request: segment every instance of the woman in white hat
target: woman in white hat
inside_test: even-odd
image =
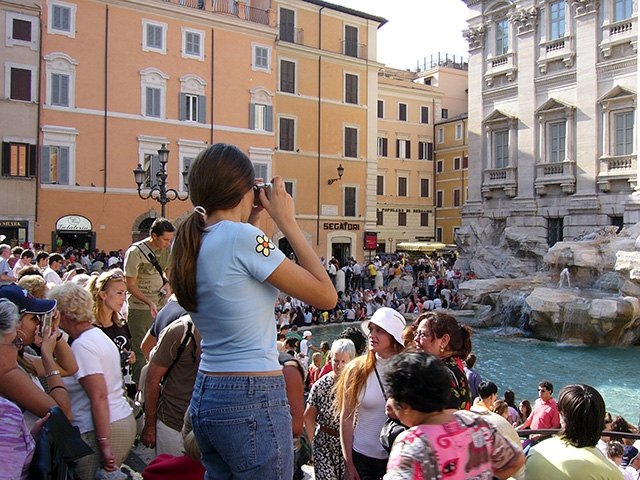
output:
[[[382,372],[392,356],[403,351],[402,332],[406,325],[404,317],[392,308],[382,307],[375,312],[371,319],[362,323],[361,328],[368,335],[369,350],[366,356],[358,357],[347,365],[337,384],[336,402],[340,417],[340,435],[343,455],[345,459],[345,480],[355,480],[381,479],[385,473],[388,454],[379,441],[380,431],[387,417],[385,407],[386,395],[382,381]]]

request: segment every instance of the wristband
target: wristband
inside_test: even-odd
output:
[[[58,342],[63,338],[63,334],[61,333],[60,332],[57,338],[56,337],[56,342]]]
[[[109,440],[109,437],[96,437],[97,442],[104,442]]]
[[[52,370],[52,371],[45,374],[44,377],[45,379],[55,375],[60,375],[60,371],[58,370]]]
[[[64,389],[66,392],[66,388],[67,387],[58,385],[59,386],[55,386],[51,388],[50,387],[49,394],[51,394],[54,390],[59,389]]]

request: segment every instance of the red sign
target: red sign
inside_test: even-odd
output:
[[[365,232],[365,237],[364,248],[367,250],[376,250],[377,248],[377,233],[375,232]]]

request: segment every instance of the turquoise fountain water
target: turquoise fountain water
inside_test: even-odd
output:
[[[553,383],[555,399],[563,386],[573,383],[586,383],[597,389],[604,397],[608,411],[615,415],[623,415],[630,423],[637,424],[640,411],[640,376],[636,370],[640,362],[640,348],[632,347],[604,347],[565,345],[522,338],[501,338],[496,335],[496,331],[488,329],[476,329],[473,338],[474,352],[478,358],[477,369],[485,380],[490,380],[498,385],[500,396],[507,388],[515,391],[517,402],[527,397],[532,403],[537,397],[537,385],[539,381],[548,380]],[[314,327],[313,344],[318,347],[322,340],[333,340],[339,337],[341,331],[348,326],[358,324],[341,324],[335,325]]]

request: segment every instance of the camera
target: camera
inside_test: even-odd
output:
[[[269,198],[271,193],[272,183],[261,183],[254,185],[253,189],[254,191],[254,205],[257,206],[261,206],[261,203],[259,195],[260,189],[264,189],[266,194],[267,198]]]
[[[50,312],[45,314],[44,313],[40,329],[40,336],[44,338],[44,331],[46,327],[49,327],[49,332],[51,331],[53,316],[53,311]]]

